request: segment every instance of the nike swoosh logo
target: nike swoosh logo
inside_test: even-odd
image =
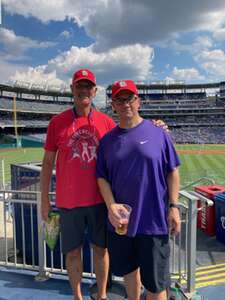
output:
[[[146,141],[140,141],[140,144],[144,144],[148,142],[148,140],[144,140]]]

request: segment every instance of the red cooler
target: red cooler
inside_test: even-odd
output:
[[[216,234],[215,215],[215,205],[213,206],[209,206],[209,207],[202,201],[198,201],[198,208],[202,207],[198,214],[197,220],[197,224],[198,228],[201,228],[207,235],[212,236]],[[194,187],[195,191],[210,199],[214,201],[214,197],[219,193],[221,193],[225,191],[225,186],[215,185],[209,185],[205,186],[196,186]]]

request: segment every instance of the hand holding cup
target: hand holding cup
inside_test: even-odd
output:
[[[115,228],[116,233],[121,235],[125,235],[127,232],[129,220],[132,209],[129,205],[125,204],[121,204],[115,203],[111,205],[109,212],[109,219],[111,223]]]

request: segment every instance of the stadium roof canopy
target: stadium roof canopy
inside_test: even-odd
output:
[[[137,83],[137,88],[140,89],[156,90],[156,89],[160,90],[177,89],[184,89],[182,90],[189,89],[207,89],[218,88],[220,87],[220,83],[219,82],[213,83],[208,83],[190,84],[185,84],[183,81],[182,83],[178,82],[176,84],[176,82],[174,83],[153,83],[147,84],[141,83]],[[110,85],[107,87],[107,91],[111,91],[112,85]]]
[[[38,85],[31,85],[28,87],[29,85],[20,85],[22,86],[16,85],[12,85],[0,84],[0,90],[11,92],[21,93],[25,93],[37,95],[56,96],[72,97],[72,93],[67,89],[63,88],[65,89],[60,90],[60,88],[57,88],[54,86],[53,85],[51,90],[51,86],[48,86],[47,90],[44,86]]]

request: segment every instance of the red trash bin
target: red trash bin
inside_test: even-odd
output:
[[[198,208],[203,208],[198,212],[197,221],[197,227],[202,229],[207,235],[212,236],[216,234],[215,215],[215,205],[213,206],[208,207],[203,201],[198,201]],[[221,193],[225,191],[225,186],[217,185],[209,185],[205,186],[201,185],[202,186],[196,186],[194,187],[195,191],[214,201],[214,197],[219,193]]]

